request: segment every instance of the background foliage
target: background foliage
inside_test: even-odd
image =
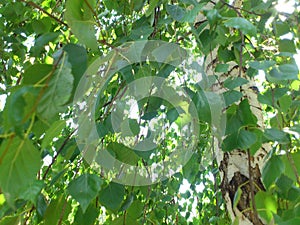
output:
[[[71,122],[75,117],[72,104],[75,90],[87,67],[98,57],[108,54],[110,50],[128,41],[151,39],[177,43],[184,48],[192,49],[195,56],[209,56],[211,50],[217,47],[218,61],[214,69],[217,79],[220,74],[229,73],[229,62],[234,61],[247,72],[247,79],[230,77],[223,83],[226,88],[225,99],[228,124],[233,125],[226,132],[227,137],[223,143],[223,151],[231,151],[237,148],[251,150],[253,154],[263,143],[270,142],[272,146],[262,174],[265,189],[256,194],[256,205],[259,215],[269,222],[273,220],[277,224],[300,224],[299,140],[300,130],[299,118],[300,92],[299,71],[294,58],[300,46],[299,3],[294,1],[293,11],[286,13],[276,9],[277,1],[270,0],[264,1],[245,0],[241,9],[235,8],[226,1],[166,0],[122,0],[118,1],[74,0],[36,0],[32,1],[22,0],[12,1],[0,0],[0,56],[1,105],[3,109],[0,113],[0,224],[99,224],[161,224],[230,224],[221,195],[218,165],[206,157],[213,145],[210,123],[211,115],[206,99],[200,94],[203,89],[210,88],[211,84],[196,83],[192,78],[181,76],[184,81],[183,85],[192,97],[199,111],[201,130],[195,154],[182,170],[163,182],[147,186],[134,187],[118,184],[89,167],[83,158],[75,142],[76,130]],[[120,88],[133,79],[144,76],[164,76],[172,80],[171,67],[154,63],[132,66],[116,73],[99,100],[97,122],[103,145],[115,145],[114,155],[126,150],[125,146],[117,143],[120,137],[111,128],[109,119],[114,101],[120,96]],[[243,99],[241,87],[251,79],[256,79],[258,74],[266,76],[264,81],[260,75],[258,100],[262,105],[267,129],[258,129],[247,100]],[[143,111],[141,115],[146,121],[162,115],[168,115],[161,121],[170,125],[179,118],[170,107],[162,108],[163,102],[159,99],[152,98],[139,103]],[[153,159],[147,155],[135,155],[140,163],[151,163],[168,155],[168,150],[176,136],[176,132],[169,131],[159,151],[165,152]],[[147,122],[140,124],[131,120],[131,132],[139,133],[139,128],[148,126]],[[183,183],[188,183],[185,192],[180,188]],[[235,196],[236,204],[239,199],[238,191]]]

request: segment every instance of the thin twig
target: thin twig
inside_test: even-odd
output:
[[[52,158],[52,162],[51,163],[48,167],[43,176],[43,179],[45,179],[51,168],[55,162],[58,156],[62,151],[65,146],[70,139],[73,134],[74,134],[77,129],[74,129],[67,137],[62,144],[58,150],[56,155]]]
[[[69,26],[64,22],[58,18],[53,15],[49,13],[45,10],[35,3],[31,1],[27,2],[29,1],[23,0],[18,0],[28,5],[33,7],[33,8],[37,9],[42,12],[46,14],[47,15],[61,24],[67,27]]]

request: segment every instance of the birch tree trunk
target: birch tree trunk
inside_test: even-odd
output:
[[[250,153],[250,150],[233,149],[232,151],[224,152],[220,142],[215,138],[215,155],[219,166],[219,170],[222,182],[221,182],[220,186],[223,197],[226,203],[227,210],[234,224],[248,225],[253,224],[258,225],[267,224],[259,217],[256,209],[254,197],[257,192],[265,189],[261,179],[262,169],[264,165],[266,156],[270,148],[269,144],[263,144],[257,151],[253,157]],[[241,101],[234,103],[238,105],[244,99],[248,100],[252,114],[257,118],[257,128],[263,130],[264,126],[264,122],[262,110],[260,104],[257,99],[257,91],[252,87],[256,87],[254,80],[248,80],[250,79],[246,74],[246,69],[243,65],[243,54],[244,36],[240,31],[241,42],[240,57],[239,63],[230,63],[229,73],[219,74],[218,80],[218,84],[213,87],[213,91],[222,94],[227,90],[222,85],[227,78],[235,78],[240,77],[249,81],[248,83],[237,88],[238,91],[242,92],[243,96]],[[211,75],[215,74],[215,68],[220,62],[217,53],[217,47],[206,57],[205,66],[207,75]],[[239,9],[242,8],[242,1],[235,1],[232,6],[237,10],[237,14],[239,15]],[[227,122],[226,126],[230,128],[231,124]]]

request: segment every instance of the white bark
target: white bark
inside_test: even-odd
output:
[[[215,138],[215,155],[219,166],[222,183],[220,187],[225,201],[227,209],[232,221],[238,220],[240,225],[265,224],[261,219],[257,223],[253,222],[253,210],[249,210],[251,198],[251,194],[249,192],[250,185],[247,186],[241,183],[247,183],[249,180],[249,173],[248,152],[237,149],[227,153],[224,153],[221,148],[221,144]],[[264,188],[261,182],[261,172],[265,162],[265,158],[270,148],[269,144],[264,144],[251,159],[251,167],[252,183],[254,183],[264,190]],[[263,129],[264,123],[261,107],[257,99],[257,94],[248,87],[255,86],[255,81],[250,81],[249,83],[241,87],[244,97],[248,99],[252,113],[258,118],[257,126]],[[206,69],[207,75],[211,75],[215,74],[214,69],[218,62],[216,49],[206,58]],[[232,63],[231,68],[237,67],[226,75],[220,75],[219,78],[220,83],[229,77],[235,77],[239,76],[239,69],[242,69],[236,63]],[[238,207],[233,208],[233,197],[238,186],[244,186],[243,192]],[[225,89],[219,85],[213,87],[214,91],[221,93],[225,92]],[[240,8],[243,2],[239,0],[235,2],[235,7]],[[199,15],[197,19],[199,21],[205,19],[203,15]],[[242,71],[241,76],[249,80],[244,71]],[[259,189],[254,189],[254,195]],[[208,6],[212,8],[214,6],[210,5]]]

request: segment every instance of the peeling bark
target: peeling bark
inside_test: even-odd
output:
[[[254,156],[250,156],[250,153],[246,151],[238,149],[228,152],[223,152],[221,148],[221,144],[216,137],[214,147],[216,159],[218,163],[221,180],[220,188],[224,199],[226,203],[227,210],[233,222],[234,221],[238,220],[239,224],[244,225],[261,225],[266,223],[259,218],[258,217],[253,198],[258,191],[265,190],[261,180],[261,172],[264,165],[266,156],[270,148],[269,144],[263,144]],[[264,129],[264,121],[261,107],[257,99],[257,93],[250,87],[255,86],[255,82],[250,80],[248,84],[243,85],[239,89],[243,94],[243,99],[247,98],[249,102],[251,111],[257,117],[257,129]],[[226,91],[222,84],[229,77],[242,77],[248,80],[250,79],[246,75],[246,68],[242,67],[242,58],[239,63],[231,63],[230,68],[226,74],[219,74],[217,83],[212,87],[212,91],[222,94]],[[205,63],[205,70],[208,75],[215,75],[214,69],[219,62],[216,48],[211,53],[207,55]],[[233,5],[240,17],[239,9],[242,8],[242,0],[236,0]],[[238,189],[239,187],[242,192],[239,201],[234,208],[234,198]],[[205,20],[204,15],[198,15],[195,25],[197,25],[197,22]],[[209,3],[206,9],[210,9],[214,7],[214,5]],[[243,34],[241,33],[241,37],[243,43]]]

